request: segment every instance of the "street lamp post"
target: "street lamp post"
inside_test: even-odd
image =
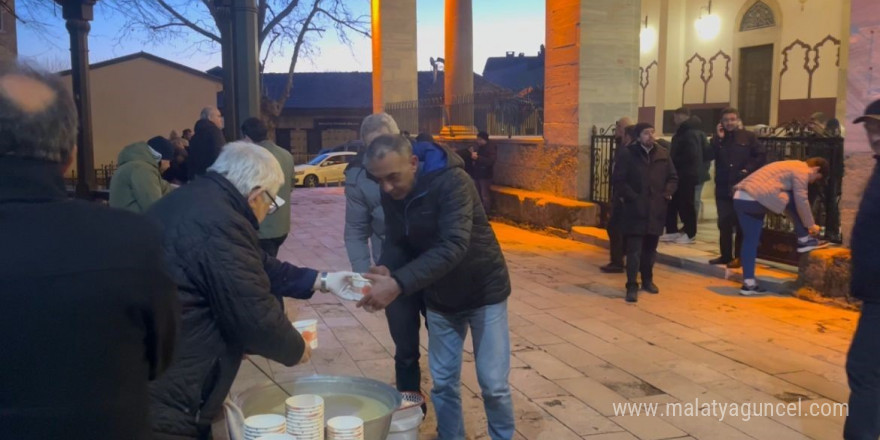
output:
[[[78,112],[77,169],[76,198],[91,199],[96,185],[96,178],[94,170],[93,135],[90,102],[88,44],[88,34],[90,30],[90,22],[93,18],[93,10],[96,0],[54,0],[62,6],[63,17],[66,21],[66,26],[70,35],[71,69],[73,95]]]

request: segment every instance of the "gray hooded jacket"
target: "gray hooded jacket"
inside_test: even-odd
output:
[[[385,234],[384,212],[381,203],[381,197],[379,185],[368,177],[366,169],[361,165],[362,158],[360,154],[356,161],[352,162],[345,171],[345,187],[346,207],[344,237],[347,253],[354,272],[363,273],[367,272],[374,262],[378,262]]]

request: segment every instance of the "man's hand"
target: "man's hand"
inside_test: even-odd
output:
[[[478,153],[476,152],[472,152],[471,155],[472,160],[478,160]]]
[[[372,285],[368,294],[366,294],[362,300],[358,302],[357,307],[363,307],[369,310],[380,310],[386,307],[402,293],[401,289],[396,280],[389,275],[384,275],[369,273],[363,276],[371,281]]]
[[[671,201],[673,197],[672,195],[666,195],[665,198],[667,201]]]
[[[716,127],[716,134],[719,139],[723,139],[725,136],[725,134],[723,126],[721,123],[718,123]]]
[[[391,272],[390,271],[387,267],[383,265],[384,266],[375,266],[371,267],[368,271],[369,274],[374,274],[386,276],[391,276]]]
[[[302,355],[300,359],[297,364],[304,364],[309,362],[310,360],[311,354],[311,350],[310,346],[308,342],[305,342],[305,347]]]
[[[818,225],[814,225],[809,228],[809,234],[814,237],[819,235],[821,232],[821,227]]]

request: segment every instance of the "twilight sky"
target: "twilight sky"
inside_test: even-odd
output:
[[[474,38],[474,71],[481,73],[486,60],[490,56],[503,56],[507,51],[524,52],[528,55],[536,55],[545,37],[544,3],[533,0],[473,0]],[[219,45],[202,45],[201,50],[193,47],[201,40],[193,33],[188,39],[165,42],[158,45],[146,43],[141,39],[117,40],[116,36],[123,20],[99,1],[95,8],[95,18],[90,36],[90,55],[92,63],[141,51],[145,51],[204,71],[220,64]],[[69,40],[58,8],[55,15],[44,17],[44,21],[58,26],[46,32],[39,32],[25,25],[18,24],[19,55],[51,70],[61,70],[69,67]],[[365,37],[352,34],[353,45],[349,47],[339,42],[334,32],[329,32],[317,44],[320,52],[310,60],[301,59],[297,66],[297,71],[371,71],[371,42]],[[417,8],[418,34],[418,70],[430,70],[429,57],[443,57],[443,0],[419,0]],[[291,48],[285,48],[287,56],[277,56],[269,60],[267,71],[287,71]],[[355,14],[369,15],[369,0],[352,0],[350,6]]]

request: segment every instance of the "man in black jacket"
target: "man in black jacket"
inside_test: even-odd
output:
[[[621,227],[622,205],[617,198],[611,196],[611,212],[608,220],[607,231],[609,238],[609,248],[610,262],[606,265],[600,267],[600,271],[604,273],[623,273],[625,270],[624,258],[625,254],[625,239]],[[612,162],[612,166],[609,172],[609,179],[613,172],[613,164],[621,153],[629,145],[636,141],[637,137],[634,124],[621,128],[619,126],[620,136],[617,140],[618,144],[614,153],[616,158]],[[629,118],[622,118],[618,124],[625,119],[629,121]]]
[[[465,437],[460,394],[460,379],[464,338],[469,328],[473,333],[475,363],[492,439],[511,439],[514,434],[514,418],[508,378],[510,367],[510,348],[507,315],[507,299],[511,291],[509,274],[503,254],[478,197],[476,188],[464,170],[461,158],[452,151],[432,143],[422,142],[412,145],[405,137],[384,135],[375,139],[367,149],[365,165],[380,185],[386,225],[386,236],[379,266],[366,275],[373,283],[371,292],[358,305],[380,309],[401,295],[410,296],[424,291],[428,310],[429,360],[434,386],[432,394],[440,439],[460,439]]]
[[[844,438],[848,440],[877,439],[880,435],[880,336],[880,273],[877,269],[877,264],[880,259],[880,231],[877,220],[880,216],[880,164],[876,164],[864,192],[852,233],[852,269],[851,292],[853,296],[863,301],[860,319],[848,354],[846,367],[850,389],[849,410],[844,429]],[[864,122],[868,140],[876,158],[880,161],[880,99],[868,105],[864,115],[856,119],[855,124]]]
[[[0,438],[21,440],[63,438],[150,440],[148,382],[160,376],[171,363],[180,308],[174,284],[163,268],[159,231],[142,216],[88,202],[67,199],[63,176],[76,155],[77,112],[69,92],[60,80],[25,68],[7,64],[0,66],[0,330],[4,336],[0,348]]]
[[[666,221],[666,234],[660,237],[660,241],[681,244],[694,244],[697,231],[697,213],[695,203],[695,192],[700,180],[701,169],[703,165],[703,147],[707,142],[707,137],[700,128],[702,123],[696,116],[692,116],[687,108],[682,107],[674,111],[674,120],[678,127],[671,141],[670,155],[679,179],[677,189],[668,207]],[[679,232],[678,222],[680,216],[684,228]]]
[[[290,367],[309,358],[309,349],[286,317],[273,294],[303,299],[310,298],[315,290],[339,292],[352,274],[344,272],[318,275],[316,271],[280,262],[261,249],[257,232],[260,222],[279,205],[277,193],[284,179],[280,166],[269,151],[253,144],[241,142],[226,145],[206,175],[174,191],[154,205],[146,214],[164,227],[163,245],[172,277],[177,284],[183,307],[181,332],[176,360],[166,374],[151,386],[154,439],[210,439],[210,425],[219,411],[236,375],[244,354],[261,355]]]
[[[204,175],[216,159],[226,141],[222,131],[225,123],[220,111],[214,107],[207,107],[202,110],[200,119],[194,126],[195,133],[190,141],[186,166],[188,175],[188,180],[192,181],[196,176]]]
[[[759,143],[755,134],[742,128],[737,108],[727,108],[722,111],[721,119],[711,143],[715,164],[715,194],[718,220],[720,251],[721,255],[717,258],[710,260],[709,264],[723,264],[730,268],[742,267],[739,258],[743,240],[743,235],[733,205],[733,187],[746,177],[766,163],[766,155],[764,147]],[[735,248],[733,236],[736,230]]]
[[[627,252],[626,259],[627,282],[626,287],[626,302],[636,302],[639,289],[637,277],[640,271],[642,279],[642,289],[653,294],[659,293],[659,289],[653,282],[653,268],[657,247],[666,219],[667,204],[676,190],[677,175],[667,149],[655,144],[653,127],[646,123],[638,123],[635,128],[639,141],[626,147],[618,157],[618,162],[614,168],[613,180],[614,196],[619,199],[622,206],[621,226],[625,239]]]

